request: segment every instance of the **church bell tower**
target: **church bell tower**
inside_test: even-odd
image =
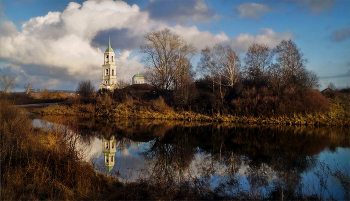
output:
[[[116,68],[115,61],[115,54],[110,44],[110,35],[109,38],[109,45],[104,54],[104,63],[102,66],[102,83],[103,84],[99,85],[99,89],[104,89],[113,90],[117,88]]]

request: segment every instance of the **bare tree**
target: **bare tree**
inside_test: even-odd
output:
[[[200,71],[203,75],[207,75],[211,78],[212,82],[212,84],[213,94],[215,91],[215,79],[217,76],[217,72],[215,68],[211,66],[215,66],[216,65],[214,61],[210,56],[211,52],[211,50],[207,45],[205,48],[201,50],[201,58],[198,64],[199,69],[201,69],[201,71]]]
[[[303,83],[300,83],[300,77],[301,73],[305,68],[305,64],[307,60],[303,58],[303,54],[293,41],[289,40],[288,41],[284,40],[278,45],[277,45],[274,51],[276,53],[276,57],[277,63],[282,70],[283,72],[283,79],[286,83],[290,89],[295,90],[299,85],[303,85]]]
[[[282,79],[286,87],[293,91],[303,88],[317,88],[319,85],[318,79],[316,74],[306,69],[305,64],[307,60],[303,58],[303,54],[293,41],[289,40],[287,41],[283,40],[274,50],[276,54],[276,58],[277,62],[276,64],[282,73]]]
[[[18,85],[15,82],[15,77],[11,76],[12,75],[2,74],[0,78],[0,89],[5,93],[7,93],[13,90],[14,90],[14,88]]]
[[[28,83],[24,85],[25,90],[26,94],[29,94],[33,92],[33,88],[32,84]]]
[[[200,67],[205,71],[214,79],[215,75],[219,77],[218,84],[233,87],[236,82],[237,82],[239,78],[240,66],[240,60],[238,56],[233,49],[229,46],[222,46],[221,44],[217,44],[211,49],[208,47],[202,50],[202,58],[200,63]],[[222,82],[225,81],[225,84]]]
[[[305,69],[300,72],[300,80],[303,85],[302,85],[304,88],[308,88],[319,89],[320,85],[319,83],[319,79],[316,73]]]
[[[175,73],[174,80],[175,98],[180,105],[186,105],[191,98],[190,91],[190,86],[194,81],[194,77],[195,73],[194,73],[192,64],[191,63],[188,59],[184,58],[185,59],[177,59],[175,63],[177,71]]]
[[[235,83],[240,79],[240,60],[238,56],[233,49],[229,46],[222,46],[221,44],[217,44],[211,49],[208,47],[202,50],[202,57],[198,67],[202,69],[204,73],[208,74],[212,78],[213,84],[213,94],[214,92],[214,82],[218,83],[222,102],[223,102],[225,94],[225,90],[222,90],[222,85],[231,87],[233,88]]]
[[[272,52],[268,46],[264,44],[253,43],[248,49],[248,51],[244,59],[245,65],[245,79],[255,85],[265,81],[266,77],[266,72],[268,69],[272,60],[272,56],[273,56]]]
[[[145,56],[142,60],[145,64],[149,71],[145,75],[146,80],[156,87],[163,89],[168,89],[172,87],[174,83],[175,75],[178,70],[179,65],[175,65],[175,60],[180,59],[185,59],[191,60],[192,56],[195,54],[196,50],[192,44],[189,44],[185,41],[178,35],[172,32],[168,28],[160,31],[154,30],[151,31],[145,36],[147,44],[140,46],[140,52],[145,54]]]
[[[79,97],[85,98],[85,99],[90,97],[95,90],[94,84],[89,80],[82,80],[84,81],[80,81],[77,88],[76,92],[81,96]]]

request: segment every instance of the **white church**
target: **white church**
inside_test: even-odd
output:
[[[115,61],[115,54],[110,44],[110,36],[109,39],[109,45],[104,54],[104,63],[102,66],[102,84],[98,86],[100,90],[104,89],[111,90],[113,90],[112,91],[118,87],[117,84],[116,68]],[[144,78],[139,72],[133,76],[132,79],[132,84],[144,84]]]

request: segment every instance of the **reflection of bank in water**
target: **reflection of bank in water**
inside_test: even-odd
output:
[[[115,164],[115,160],[116,146],[116,141],[113,135],[109,140],[103,138],[102,143],[103,141],[102,146],[103,146],[102,151],[104,154],[104,164],[109,174],[113,168]]]

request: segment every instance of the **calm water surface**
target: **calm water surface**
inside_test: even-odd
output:
[[[33,124],[38,127],[58,129],[78,138],[77,145],[80,150],[82,160],[95,164],[96,170],[108,174],[117,175],[122,182],[131,182],[141,178],[160,177],[179,182],[198,180],[207,184],[213,189],[219,189],[228,194],[240,191],[247,191],[258,194],[266,194],[278,188],[282,187],[293,192],[302,192],[307,195],[317,194],[325,197],[341,200],[349,196],[348,187],[344,185],[344,179],[349,182],[349,128],[324,127],[320,128],[311,127],[277,126],[250,126],[226,124],[202,124],[167,121],[154,121],[136,120],[114,121],[102,119],[63,119],[51,117],[52,118],[33,118]]]

